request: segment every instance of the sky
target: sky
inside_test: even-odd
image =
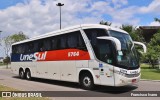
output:
[[[59,30],[59,8],[55,5],[59,2],[63,3],[64,5],[62,8],[62,28],[63,28],[75,25],[86,24],[98,24],[101,20],[112,22],[112,26],[115,27],[119,27],[123,24],[127,24],[137,26],[160,26],[160,23],[154,21],[154,17],[160,18],[160,12],[159,14],[160,4],[160,0],[0,0],[0,26],[1,36],[0,38],[17,33],[22,32],[27,35],[27,36],[32,37],[56,30]],[[4,56],[4,53],[0,51],[0,56]],[[3,47],[1,45],[0,50],[1,51],[2,50],[3,51]]]

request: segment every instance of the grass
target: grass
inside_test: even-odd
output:
[[[3,66],[7,64],[0,63],[0,66]]]
[[[160,80],[160,69],[156,68],[152,69],[154,68],[149,67],[149,65],[147,64],[141,64],[141,79],[145,79],[156,80]]]
[[[0,85],[0,91],[19,91],[16,89],[12,88],[2,85]]]
[[[51,100],[48,98],[43,98],[45,97],[39,98],[41,97],[36,97],[34,98],[35,97],[24,98],[26,97],[22,98],[15,97],[9,98],[4,98],[0,97],[0,100]],[[6,86],[0,85],[0,91],[19,91],[19,90],[12,88]],[[1,94],[0,93],[0,95],[1,95]]]

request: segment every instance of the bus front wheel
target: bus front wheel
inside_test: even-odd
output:
[[[80,79],[80,83],[82,87],[83,88],[87,90],[89,90],[93,89],[94,85],[93,79],[92,75],[88,73],[84,73],[84,75],[83,73]]]

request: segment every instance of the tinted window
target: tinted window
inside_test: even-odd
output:
[[[74,33],[72,33],[68,34],[68,38],[67,43],[69,48],[77,48],[78,40],[78,33],[77,35],[75,31]]]
[[[99,59],[101,61],[111,64],[113,63],[113,52],[111,42],[107,40],[103,40],[97,39],[97,37],[104,36],[108,36],[108,34],[106,30],[104,29],[86,29],[88,30],[84,30],[88,38],[89,39],[95,54],[97,59]]]
[[[104,62],[111,64],[113,63],[113,57],[112,48],[111,41],[105,40],[98,40],[96,45],[97,45],[94,49],[96,55],[98,59]]]
[[[51,40],[50,39],[46,39],[42,42],[46,45],[44,45],[44,50],[46,51],[51,50]]]
[[[81,34],[80,31],[76,31],[76,32],[69,33],[67,37],[68,37],[67,42],[68,48],[73,48],[83,50],[87,50],[86,47],[86,46],[83,39]]]
[[[77,32],[68,33],[61,35],[51,37],[47,38],[34,41],[23,44],[17,45],[12,47],[12,52],[15,53],[28,53],[39,52],[53,50],[68,49],[74,49],[72,48],[83,50],[87,50],[86,47],[86,46],[82,37],[80,31],[75,31]]]
[[[108,34],[106,30],[104,29],[86,29],[84,30],[86,34],[92,45],[95,45],[97,41],[97,37],[104,36],[108,36]]]
[[[28,43],[28,53],[30,53],[34,52],[34,46],[33,42],[29,42],[31,43]]]
[[[51,49],[54,50],[58,49],[58,38],[54,37],[52,37],[51,40]]]
[[[44,46],[43,41],[39,41],[38,44],[38,51],[43,51],[44,50],[43,47]]]
[[[67,36],[65,35],[61,35],[60,38],[59,44],[60,42],[59,46],[60,44],[60,49],[66,49],[67,47]]]
[[[12,47],[12,53],[16,53],[17,49],[15,45],[13,46]]]

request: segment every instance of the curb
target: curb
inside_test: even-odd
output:
[[[160,80],[156,80],[146,79],[140,79],[140,81],[149,81],[156,82],[160,82]]]

